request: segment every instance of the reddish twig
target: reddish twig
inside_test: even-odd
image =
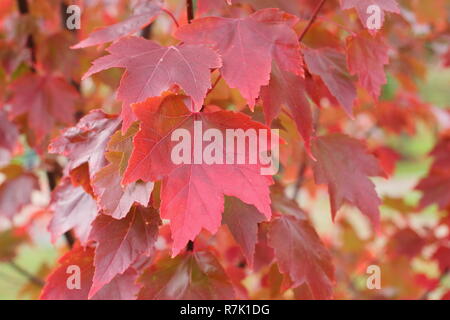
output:
[[[327,0],[321,0],[321,1],[314,11],[307,25],[299,37],[299,41],[301,42],[308,31],[311,27],[312,25],[315,21],[319,13],[326,1]]]
[[[31,65],[31,68],[32,72],[36,72],[35,66],[36,62],[36,52],[34,39],[31,33],[27,37],[27,41],[26,45],[29,50],[30,50],[32,67]],[[25,15],[29,14],[29,10],[28,1],[26,0],[17,0],[17,4],[21,15]]]
[[[186,0],[187,12],[188,23],[192,23],[191,22],[194,18],[194,7],[193,0]]]
[[[179,25],[180,26],[177,20],[171,11],[168,10],[164,8],[162,10],[172,19],[178,29]]]

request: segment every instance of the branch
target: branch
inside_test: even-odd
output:
[[[16,271],[20,274],[25,277],[30,281],[37,285],[37,286],[42,287],[44,286],[44,282],[40,279],[36,277],[18,265],[14,262],[13,261],[9,261],[8,264]]]
[[[194,9],[193,0],[186,0],[187,9],[187,13],[188,23],[192,23],[191,22],[194,18]]]
[[[34,40],[32,34],[28,34],[26,46],[30,50],[31,56],[31,60],[32,64],[31,68],[32,72],[36,72],[34,65],[36,64],[36,53]],[[29,14],[29,10],[28,1],[26,0],[17,0],[17,4],[21,15],[25,15]]]
[[[189,241],[186,247],[186,251],[188,252],[192,252],[194,249],[194,242],[190,240]]]
[[[319,13],[326,1],[327,0],[321,0],[321,1],[314,11],[307,25],[301,34],[299,38],[300,43],[301,42],[312,25],[315,21],[316,20]]]

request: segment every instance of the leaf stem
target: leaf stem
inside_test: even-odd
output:
[[[312,25],[315,21],[320,11],[324,5],[326,1],[327,0],[321,0],[321,1],[314,11],[307,25],[301,34],[299,38],[300,43],[301,42]]]

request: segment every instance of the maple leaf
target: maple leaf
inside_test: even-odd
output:
[[[274,119],[278,117],[282,107],[285,106],[289,115],[295,122],[298,130],[305,142],[306,149],[310,151],[310,143],[311,137],[314,132],[312,114],[310,105],[305,95],[305,81],[301,76],[282,70],[275,65],[272,69],[271,79],[268,86],[262,88],[261,95],[263,102],[264,112],[267,124],[270,125]]]
[[[359,81],[363,87],[367,89],[376,101],[380,94],[382,85],[384,85],[387,81],[383,66],[389,63],[388,51],[389,47],[385,43],[380,33],[374,36],[370,35],[368,31],[363,31],[355,35],[347,38],[347,62],[351,75],[358,75]]]
[[[247,17],[239,19],[218,17],[209,17],[194,20],[191,24],[183,26],[176,31],[175,36],[186,43],[204,44],[212,46],[221,55],[223,63],[221,73],[228,84],[233,88],[238,88],[252,110],[259,95],[261,87],[269,84],[272,60],[276,61],[281,69],[300,75],[303,74],[302,62],[299,43],[296,35],[292,27],[299,21],[296,17],[276,9],[262,9]]]
[[[369,6],[376,5],[381,9],[381,24],[383,24],[385,16],[384,10],[385,11],[396,13],[400,13],[400,10],[396,0],[341,0],[341,8],[344,10],[355,8],[357,11],[360,19],[363,25],[367,28],[370,15],[371,14],[367,13]]]
[[[167,258],[163,258],[144,272],[139,281],[143,286],[138,296],[138,300],[224,300],[233,299],[235,295],[233,287],[225,272],[215,257],[210,252],[202,251],[193,253],[188,252],[178,256],[173,259]]]
[[[46,282],[41,294],[40,299],[45,300],[86,300],[91,287],[94,270],[93,262],[94,258],[94,249],[90,247],[84,248],[77,244],[73,249],[60,258],[59,262],[60,266],[51,273]],[[135,282],[137,275],[136,271],[130,269],[125,272],[114,279],[94,296],[90,299],[95,300],[134,300],[140,288]],[[71,276],[67,271],[76,272],[78,271],[69,268],[74,266],[78,267],[80,279],[79,288],[73,288],[68,285],[73,285],[76,283],[71,283]],[[72,273],[72,277],[76,275],[76,273]]]
[[[120,183],[128,162],[132,149],[132,139],[138,130],[138,126],[132,126],[123,136],[120,130],[113,134],[106,149],[110,151],[105,154],[105,158],[109,161],[108,165],[97,172],[92,183],[94,191],[97,196],[97,201],[103,213],[117,219],[121,219],[126,216],[134,202],[135,202],[147,207],[154,184],[151,182],[146,183],[139,181],[123,186]],[[73,176],[73,170],[70,175]]]
[[[102,110],[93,110],[79,121],[76,126],[67,129],[62,132],[61,136],[53,140],[49,146],[49,153],[57,153],[66,156],[69,160],[67,167],[70,171],[80,166],[84,163],[88,163],[90,176],[92,177],[102,168],[107,164],[104,154],[107,144],[112,135],[120,126],[120,120],[115,116],[106,115]]]
[[[19,135],[17,127],[12,123],[8,120],[7,115],[3,110],[0,110],[0,166],[6,166],[9,162],[11,158],[11,155],[16,145]]]
[[[23,207],[31,203],[31,198],[33,190],[39,190],[39,185],[37,177],[31,173],[23,172],[23,170],[20,166],[14,165],[10,165],[1,169],[0,172],[6,175],[6,179],[0,186],[0,215],[5,217],[11,219],[20,212]]]
[[[440,209],[444,210],[450,207],[450,195],[448,191],[450,187],[450,171],[449,167],[450,161],[450,134],[446,133],[430,154],[435,158],[429,173],[427,176],[420,180],[415,189],[422,191],[423,195],[420,202],[419,207],[421,209],[433,204],[437,204]]]
[[[356,98],[356,89],[347,70],[346,64],[345,55],[334,49],[329,48],[317,49],[312,49],[306,48],[304,51],[304,58],[310,72],[321,77],[321,78],[331,93],[338,101],[347,113],[347,114],[352,115],[352,110],[354,102]]]
[[[231,233],[236,241],[240,246],[250,266],[253,267],[253,261],[258,235],[258,224],[266,219],[254,206],[248,205],[236,198],[227,198],[225,205],[225,210],[222,219],[222,223],[227,225]]]
[[[433,259],[437,260],[439,267],[439,268],[442,273],[447,273],[450,268],[450,245],[448,244],[443,244],[438,247],[438,248],[433,255]]]
[[[303,284],[307,285],[315,299],[328,299],[332,297],[332,288],[334,280],[334,267],[331,260],[331,256],[328,251],[324,246],[316,232],[309,222],[304,212],[299,208],[295,202],[278,197],[274,201],[274,210],[283,213],[270,222],[268,234],[268,245],[274,249],[276,259],[280,270],[284,274],[288,274],[293,283],[292,286],[297,287]]]
[[[92,66],[83,77],[83,79],[103,70],[114,67],[127,68],[121,80],[121,84],[117,92],[118,99],[124,102],[122,109],[123,128],[125,132],[135,119],[130,108],[130,104],[144,101],[148,97],[158,96],[173,85],[180,85],[192,99],[194,104],[192,111],[199,111],[202,107],[207,91],[211,88],[210,69],[218,68],[222,65],[220,58],[213,50],[201,45],[183,45],[164,47],[152,41],[135,37],[123,38],[106,49],[110,54],[94,61]]]
[[[89,238],[97,242],[95,257],[94,261],[95,271],[93,278],[93,284],[89,293],[89,297],[94,296],[102,287],[110,282],[115,276],[124,272],[142,255],[149,256],[153,251],[154,244],[158,235],[158,229],[160,222],[159,216],[156,211],[139,206],[134,206],[125,218],[118,220],[105,215],[99,215],[93,223],[92,229]]]
[[[78,49],[110,42],[118,39],[124,36],[129,35],[148,25],[154,21],[162,11],[162,1],[158,0],[140,0],[134,8],[132,16],[120,22],[94,31],[88,37],[72,47],[74,49]]]
[[[95,200],[81,187],[76,187],[71,184],[70,178],[66,177],[59,184],[52,193],[50,208],[53,212],[53,216],[48,227],[52,237],[52,241],[54,242],[62,235],[69,230],[73,229],[83,245],[87,242],[92,223],[97,215],[97,205]]]
[[[218,129],[225,138],[227,129],[256,129],[269,129],[262,124],[252,121],[247,115],[226,111],[191,113],[183,102],[187,97],[176,95],[171,95],[163,97],[150,98],[146,102],[134,105],[134,111],[140,121],[140,129],[133,141],[134,149],[122,182],[125,184],[134,182],[140,179],[144,181],[154,181],[162,179],[161,198],[161,218],[171,220],[172,237],[174,241],[172,250],[175,255],[204,228],[212,233],[216,233],[221,223],[221,214],[224,208],[224,195],[234,196],[246,203],[254,206],[269,219],[271,215],[269,191],[268,187],[272,182],[272,177],[259,174],[262,166],[258,164],[174,164],[171,158],[171,153],[177,142],[171,140],[171,134],[176,129],[185,129],[193,135],[195,121],[200,122],[205,131],[210,128]],[[224,145],[223,154],[228,156]],[[192,156],[196,150],[191,150]],[[231,156],[236,157],[236,153]]]
[[[79,96],[76,90],[62,78],[48,75],[27,74],[14,81],[11,85],[12,98],[11,99],[11,109],[8,115],[14,119],[26,113],[28,127],[35,133],[37,141],[41,141],[46,135],[50,133],[56,122],[68,125],[74,122],[75,103]]]
[[[377,195],[374,184],[369,180],[368,176],[384,176],[383,170],[380,167],[375,157],[368,153],[364,146],[357,140],[341,134],[333,134],[317,138],[314,142],[312,148],[313,153],[317,160],[313,165],[314,174],[316,183],[321,184],[328,184],[331,208],[333,218],[345,200],[359,208],[362,213],[368,216],[368,217],[377,230],[379,226],[379,210],[380,200]]]
[[[137,202],[145,206],[148,204],[153,186],[152,182],[145,183],[141,181],[135,182],[122,187],[120,183],[122,178],[119,173],[120,165],[122,158],[122,153],[118,152],[110,152],[105,154],[106,157],[110,164],[98,171],[95,176],[94,184],[94,191],[98,196],[98,201],[103,213],[111,216],[117,219],[121,219],[127,214],[134,202]]]

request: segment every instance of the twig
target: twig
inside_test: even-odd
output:
[[[295,200],[296,200],[300,191],[300,189],[304,181],[304,178],[307,167],[307,155],[305,150],[303,153],[303,161],[300,167],[297,178],[294,188],[294,191],[292,199]]]
[[[20,274],[22,275],[35,284],[40,287],[42,287],[44,286],[44,282],[40,279],[36,277],[18,265],[14,262],[13,261],[9,261],[8,264],[16,271]]]
[[[190,240],[189,241],[186,247],[186,251],[191,252],[194,250],[194,242]]]
[[[32,72],[36,72],[35,66],[36,62],[36,53],[34,39],[31,33],[27,37],[27,41],[26,45],[29,50],[30,50],[31,56],[31,60],[32,64],[31,68]],[[17,0],[19,11],[21,15],[25,15],[29,14],[29,10],[28,1],[26,0]]]
[[[164,8],[162,10],[172,19],[178,29],[179,25],[179,24],[177,20],[171,11]]]
[[[192,23],[191,22],[194,18],[194,9],[193,0],[186,0],[187,9],[187,13],[188,23]]]
[[[315,21],[319,13],[326,1],[327,0],[321,0],[321,1],[313,13],[307,25],[301,34],[299,38],[300,43],[301,42],[312,25]]]

